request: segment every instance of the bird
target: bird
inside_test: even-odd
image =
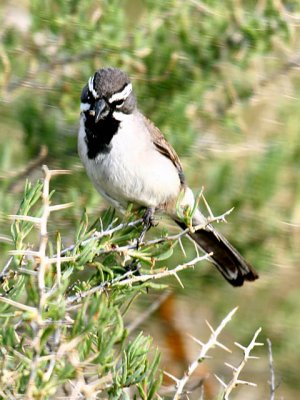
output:
[[[176,152],[161,132],[139,109],[131,80],[125,72],[117,68],[107,67],[98,70],[89,78],[81,93],[80,116],[80,122],[78,134],[78,152],[88,176],[93,183],[97,191],[120,213],[124,213],[130,203],[137,209],[145,209],[144,222],[147,228],[153,224],[153,215],[159,212],[168,215],[182,229],[187,229],[187,225],[178,214],[178,210],[193,209],[195,202],[194,194],[187,184],[183,169],[182,164]],[[192,226],[203,226],[198,230],[188,229],[188,235],[205,254],[211,253],[210,260],[229,283],[233,286],[242,286],[245,281],[255,281],[259,276],[251,265],[207,219],[197,207],[192,217]]]

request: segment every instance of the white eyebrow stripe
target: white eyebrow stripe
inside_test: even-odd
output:
[[[125,86],[125,88],[120,92],[116,93],[110,97],[109,102],[110,103],[112,103],[119,100],[126,100],[126,99],[132,91],[132,84],[130,83]]]
[[[80,111],[88,111],[90,109],[90,105],[89,103],[85,103],[81,102],[80,107]]]
[[[88,83],[89,90],[92,94],[95,99],[99,98],[99,96],[95,90],[94,87],[94,76],[92,77],[90,77]]]

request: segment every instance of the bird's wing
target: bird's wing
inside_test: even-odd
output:
[[[145,125],[146,125],[148,130],[150,134],[154,145],[157,150],[163,155],[172,161],[178,172],[181,183],[184,184],[185,179],[184,178],[183,170],[181,162],[175,150],[165,138],[161,132],[150,120],[143,116]]]

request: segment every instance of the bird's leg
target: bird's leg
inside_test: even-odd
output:
[[[125,270],[126,272],[131,271],[133,274],[134,275],[140,276],[141,275],[140,270],[141,266],[140,262],[136,259],[135,259],[129,263],[125,266]]]
[[[140,235],[137,240],[137,249],[138,249],[140,244],[143,242],[146,232],[152,227],[156,225],[154,222],[154,215],[155,209],[150,207],[148,208],[147,208],[143,216],[143,229]]]

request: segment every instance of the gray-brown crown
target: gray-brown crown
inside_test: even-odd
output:
[[[103,97],[109,100],[114,94],[122,92],[127,85],[130,84],[130,80],[127,74],[120,70],[115,68],[107,67],[109,68],[104,68],[97,71],[94,76],[93,81],[93,87],[95,91],[99,97]]]

